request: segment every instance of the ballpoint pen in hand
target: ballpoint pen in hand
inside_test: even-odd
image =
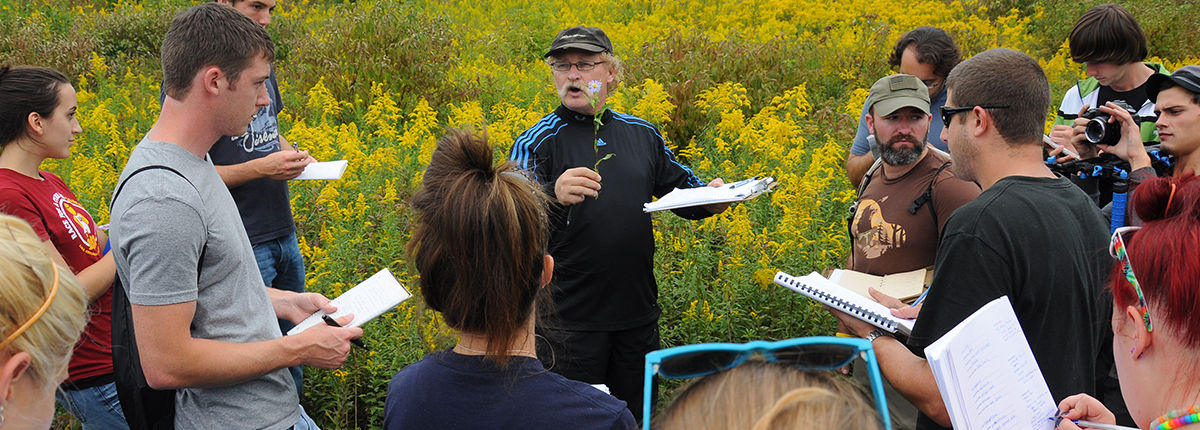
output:
[[[1139,430],[1136,428],[1122,426],[1091,422],[1084,420],[1068,420],[1083,428],[1091,428],[1105,430]],[[1060,416],[1047,418],[1054,421],[1056,430],[1059,423],[1065,418],[1061,417],[1061,411]]]
[[[910,307],[915,307],[923,301],[926,297],[929,291],[929,287],[926,287],[925,291],[917,298]]]
[[[323,315],[322,320],[328,325],[336,327],[342,327],[338,322],[328,315]],[[362,348],[363,350],[370,351],[370,349],[363,343],[361,339],[357,338],[349,340],[355,346]]]

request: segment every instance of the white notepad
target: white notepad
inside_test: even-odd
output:
[[[915,320],[903,319],[891,315],[890,309],[869,298],[864,297],[846,288],[836,284],[815,272],[802,277],[794,277],[781,271],[774,276],[774,282],[780,285],[804,295],[892,333],[910,334]]]
[[[335,161],[310,163],[301,174],[293,179],[298,180],[333,180],[340,179],[348,165],[348,160],[339,160]]]
[[[982,307],[925,349],[925,354],[955,429],[994,430],[1022,429],[1052,430],[1054,421],[1047,418],[1054,417],[1058,410],[1007,296],[1003,296]]]
[[[759,178],[755,177],[750,179],[717,187],[701,187],[681,189],[677,188],[655,201],[644,204],[644,212],[648,213],[658,211],[711,204],[741,201],[748,200],[769,191],[774,181],[772,177]]]
[[[410,292],[401,285],[389,269],[385,268],[331,301],[332,305],[337,307],[337,311],[329,316],[337,318],[350,314],[354,314],[354,320],[344,327],[358,327],[392,309],[411,296]],[[288,336],[299,333],[317,324],[324,324],[322,317],[327,314],[322,311],[318,311],[287,332]]]

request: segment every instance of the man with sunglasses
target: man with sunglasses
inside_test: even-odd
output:
[[[642,205],[675,189],[705,186],[688,168],[677,161],[655,126],[645,120],[604,108],[607,96],[619,83],[623,67],[605,33],[598,28],[578,26],[559,31],[545,57],[562,105],[516,139],[509,158],[520,165],[552,195],[550,253],[555,259],[556,283],[550,287],[555,315],[549,315],[552,326],[563,330],[545,334],[539,326],[539,355],[556,374],[591,384],[604,384],[616,398],[624,400],[635,417],[641,417],[643,362],[645,354],[660,348],[658,292],[653,270],[654,239],[650,215],[642,211]],[[678,216],[698,220],[726,210],[728,203],[674,210]],[[724,185],[719,177],[707,185]]]
[[[1096,363],[1107,350],[1107,360],[1112,360],[1106,323],[1110,310],[1099,294],[1112,260],[1103,254],[1108,236],[1105,220],[1088,197],[1066,179],[1054,176],[1041,159],[1042,129],[1050,101],[1049,83],[1035,59],[1011,49],[993,49],[979,54],[959,65],[947,78],[948,102],[940,111],[946,126],[941,134],[950,147],[957,177],[979,183],[984,193],[955,211],[947,222],[938,248],[933,284],[923,304],[907,345],[863,322],[839,313],[834,313],[854,333],[873,342],[884,376],[922,411],[917,429],[945,428],[951,424],[928,363],[924,360],[922,350],[984,305],[1001,296],[1009,297],[1047,384],[1056,401],[1080,392],[1097,395],[1097,379],[1106,376],[1110,366]]]
[[[945,79],[953,68],[961,61],[961,55],[956,44],[949,34],[939,28],[928,26],[922,26],[905,33],[896,43],[888,60],[889,65],[901,73],[916,76],[927,88],[932,109],[936,109],[946,103]],[[855,187],[859,186],[864,175],[880,156],[880,145],[871,141],[873,131],[865,118],[870,115],[870,104],[868,100],[859,119],[859,126],[846,162],[847,176]],[[933,117],[929,124],[926,141],[942,151],[947,151],[947,146],[940,136],[943,125],[938,117]],[[874,142],[883,143],[878,136],[874,136]]]
[[[925,138],[930,125],[930,101],[928,89],[922,81],[913,75],[897,74],[879,79],[872,87],[868,99],[869,114],[864,119],[878,141],[881,159],[865,176],[855,203],[849,229],[852,240],[851,256],[846,268],[855,271],[880,276],[926,268],[933,265],[940,234],[951,213],[980,194],[978,185],[954,177],[949,155],[928,145]],[[892,407],[894,426],[899,429],[912,429],[915,425],[917,409],[888,386],[888,399]],[[868,383],[865,373],[855,371],[855,378],[861,385]]]

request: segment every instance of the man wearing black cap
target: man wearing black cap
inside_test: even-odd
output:
[[[1200,173],[1200,66],[1189,65],[1181,68],[1171,75],[1155,74],[1146,81],[1146,92],[1149,102],[1155,106],[1155,113],[1158,117],[1154,125],[1163,149],[1175,157],[1174,174],[1180,174],[1184,172]],[[1119,143],[1112,146],[1100,146],[1103,151],[1113,154],[1130,163],[1130,194],[1143,181],[1157,176],[1145,149],[1142,137],[1131,115],[1127,111],[1109,103],[1099,109],[1112,115],[1111,121],[1120,121],[1122,133]],[[1135,213],[1127,208],[1129,212],[1126,218],[1133,226],[1141,224]]]
[[[645,120],[605,109],[607,95],[619,84],[622,66],[603,30],[580,26],[559,31],[546,55],[562,105],[516,139],[509,158],[522,166],[554,197],[550,254],[556,258],[556,283],[551,292],[554,304],[552,324],[563,332],[542,333],[550,345],[540,345],[539,357],[546,360],[551,370],[573,380],[606,385],[613,395],[627,403],[634,417],[641,417],[644,354],[659,348],[657,289],[653,271],[654,240],[650,215],[642,211],[642,205],[677,188],[705,186],[687,167],[677,162],[655,126]],[[726,210],[727,204],[677,209],[675,214],[690,219],[700,219]],[[719,177],[708,185],[724,185]]]

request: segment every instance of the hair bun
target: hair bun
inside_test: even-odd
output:
[[[1176,177],[1160,177],[1149,180],[1138,186],[1132,198],[1132,203],[1139,218],[1147,223],[1173,217],[1182,213],[1191,214],[1196,217],[1200,218],[1200,213],[1195,213],[1200,207],[1196,204],[1200,197],[1200,185],[1193,173],[1188,172]]]

